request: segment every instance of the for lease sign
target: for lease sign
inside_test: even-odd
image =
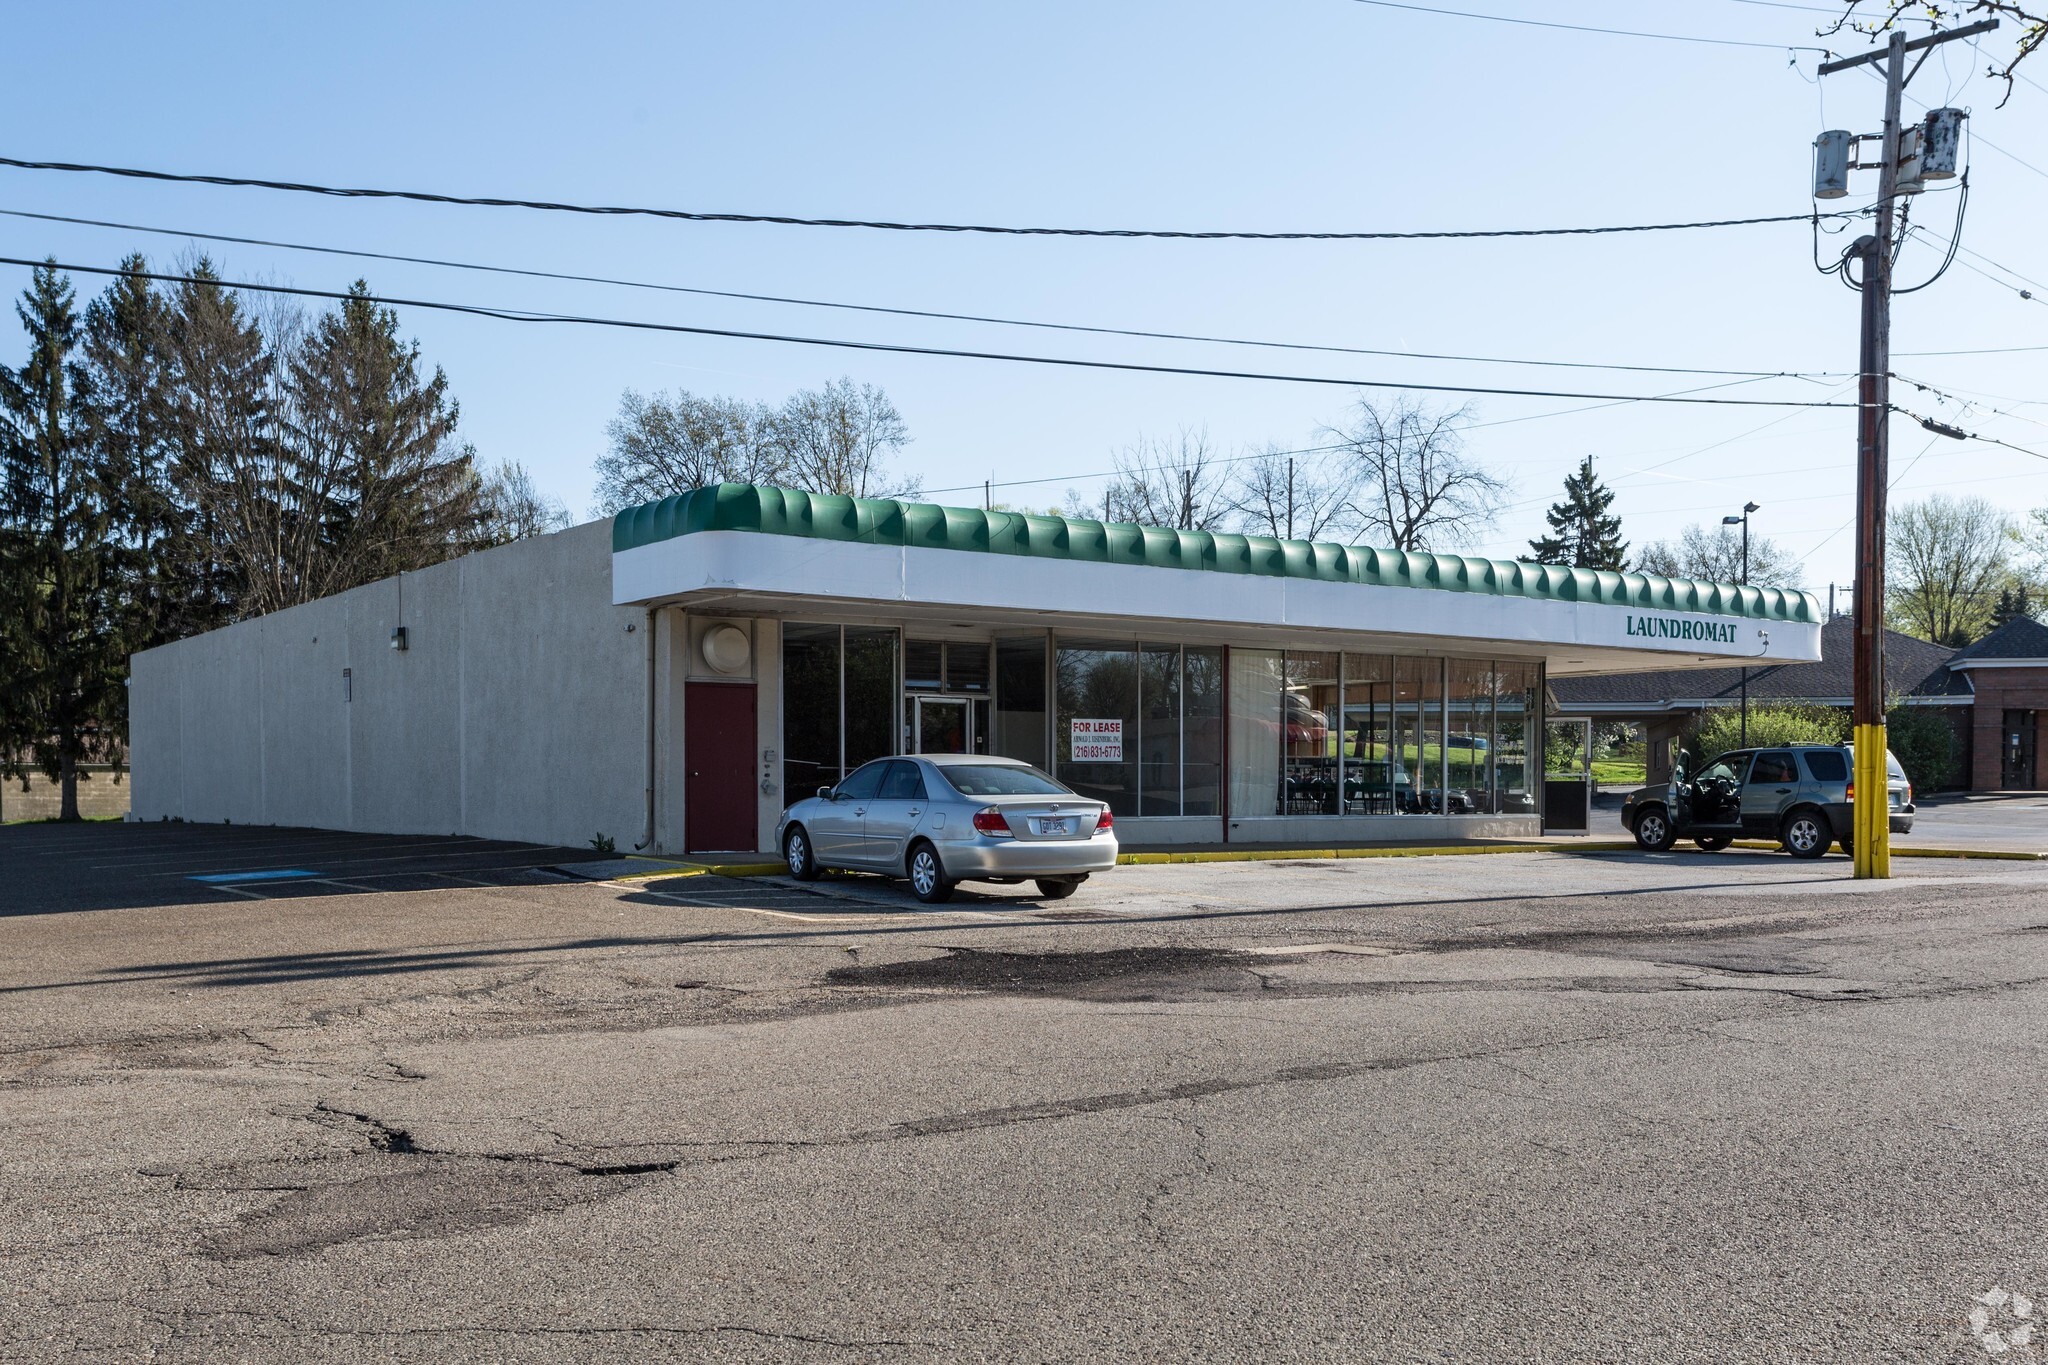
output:
[[[1073,718],[1070,723],[1070,755],[1073,762],[1121,762],[1123,743],[1122,719],[1095,719]]]

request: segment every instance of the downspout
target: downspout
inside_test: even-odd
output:
[[[654,842],[656,827],[656,685],[657,681],[656,624],[656,607],[648,607],[645,612],[646,654],[644,831],[642,839],[632,846],[636,852],[646,849]]]

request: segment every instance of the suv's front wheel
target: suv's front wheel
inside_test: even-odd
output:
[[[1648,851],[1661,853],[1669,850],[1676,842],[1676,832],[1664,807],[1652,805],[1642,810],[1637,816],[1634,827],[1634,836],[1640,847]]]
[[[1796,858],[1815,859],[1825,854],[1833,841],[1832,833],[1820,812],[1810,809],[1794,810],[1787,816],[1781,831],[1781,841],[1787,852]]]

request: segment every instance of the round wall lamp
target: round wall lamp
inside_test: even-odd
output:
[[[701,638],[699,649],[704,662],[714,673],[733,675],[745,672],[749,666],[751,655],[750,639],[745,631],[729,623],[721,623],[708,628]]]

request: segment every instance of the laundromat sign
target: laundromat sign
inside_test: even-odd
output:
[[[1627,618],[1626,633],[1627,637],[1723,644],[1736,644],[1738,625],[1733,622],[1705,621],[1673,616],[1632,615]]]

